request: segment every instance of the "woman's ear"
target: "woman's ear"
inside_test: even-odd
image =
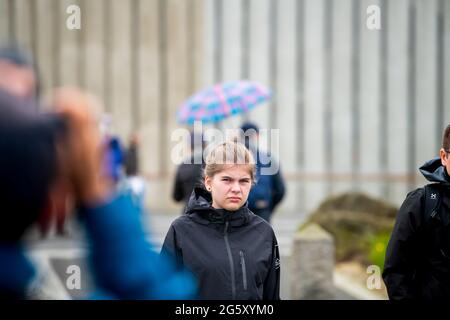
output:
[[[443,166],[447,166],[447,162],[449,161],[447,155],[446,151],[442,148],[440,150],[440,154],[441,162]]]
[[[205,187],[210,193],[211,190],[211,178],[207,176],[206,176],[204,181]]]

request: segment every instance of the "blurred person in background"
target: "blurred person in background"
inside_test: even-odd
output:
[[[276,173],[271,175],[265,174],[261,174],[261,168],[266,167],[270,167],[272,163],[263,163],[259,152],[267,152],[268,158],[271,158],[270,153],[261,149],[259,143],[259,127],[253,123],[247,122],[240,127],[244,134],[242,138],[246,147],[251,151],[256,161],[256,183],[252,188],[249,195],[248,204],[250,210],[257,215],[270,222],[273,213],[284,197],[286,192],[284,180],[279,169]]]
[[[145,197],[147,186],[144,178],[140,175],[139,164],[139,137],[137,133],[133,133],[130,138],[128,147],[125,152],[125,158],[124,163],[126,179],[124,188],[126,192],[130,193],[136,205],[140,206],[144,209],[145,201]]]
[[[172,196],[176,202],[182,202],[184,205],[182,212],[183,214],[190,197],[195,186],[202,185],[204,163],[203,152],[206,146],[204,142],[203,135],[191,131],[190,136],[190,154],[186,160],[178,166],[176,173]]]
[[[141,299],[190,299],[196,296],[196,283],[191,274],[184,271],[176,271],[171,261],[160,258],[147,241],[140,219],[139,208],[133,205],[130,197],[114,194],[108,177],[102,174],[102,152],[98,127],[89,111],[95,108],[95,99],[75,89],[63,89],[56,92],[53,104],[58,111],[50,114],[31,113],[24,105],[23,99],[0,93],[0,209],[3,221],[0,225],[0,298],[19,299],[27,298],[36,275],[34,267],[24,253],[22,236],[33,223],[43,223],[51,217],[43,213],[49,201],[49,193],[53,185],[66,185],[76,207],[77,216],[85,230],[89,245],[89,263],[97,290],[96,298]],[[51,215],[67,213],[60,211],[51,211]]]
[[[33,111],[37,109],[37,105],[23,99],[0,90],[0,210],[2,214],[2,222],[0,226],[0,296],[4,298],[23,298],[35,275],[35,270],[24,254],[21,238],[27,229],[34,223],[40,221],[42,225],[48,223],[52,212],[50,202],[50,193],[55,183],[58,169],[57,162],[56,140],[57,132],[61,127],[56,118],[39,116]]]
[[[38,112],[39,106],[39,86],[37,66],[33,61],[32,57],[28,55],[17,45],[10,44],[0,47],[0,92],[3,92],[3,96],[7,95],[11,95],[20,99],[23,103],[17,103],[15,108],[24,108],[34,112]],[[66,205],[63,201],[64,195],[67,191],[61,186],[56,186],[50,191],[51,196],[45,210],[49,217],[51,210],[59,210]],[[56,231],[57,235],[66,235],[65,222],[65,215],[58,215],[55,217]],[[40,225],[41,236],[45,237],[52,225],[52,220],[47,223]]]
[[[125,172],[127,176],[135,176],[139,175],[139,138],[137,133],[133,133],[130,138],[129,141],[128,147],[125,154]]]

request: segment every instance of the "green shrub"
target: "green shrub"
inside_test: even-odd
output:
[[[371,237],[370,241],[371,245],[370,250],[368,257],[370,263],[377,265],[382,269],[384,268],[385,255],[387,246],[390,238],[390,233],[388,233],[384,232],[372,237]]]

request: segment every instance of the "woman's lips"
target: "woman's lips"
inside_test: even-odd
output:
[[[231,197],[228,199],[232,202],[240,202],[241,200],[241,198],[237,197]]]

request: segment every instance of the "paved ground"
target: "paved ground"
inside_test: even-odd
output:
[[[304,215],[284,214],[285,215],[275,216],[272,222],[272,224],[278,239],[280,250],[283,254],[290,254],[292,237],[299,225],[304,219]],[[36,241],[37,237],[34,233],[29,236],[33,239],[33,243],[29,247],[34,250],[55,249],[77,248],[84,247],[80,240],[82,237],[75,224],[69,222],[69,233],[72,235],[68,237],[58,237],[51,234],[46,240],[42,240]],[[144,218],[147,231],[148,231],[149,239],[154,245],[157,250],[159,250],[163,242],[166,233],[169,228],[172,221],[178,217],[178,215],[152,214]]]
[[[37,240],[36,234],[30,233],[29,238],[34,240],[29,242],[29,252],[32,257],[49,278],[54,278],[51,282],[51,295],[56,298],[82,298],[92,292],[92,283],[85,259],[86,246],[83,240],[82,234],[75,223],[69,223],[70,236],[66,237],[58,237],[51,234],[46,240]],[[274,217],[272,224],[278,239],[282,263],[287,260],[287,258],[290,254],[294,232],[305,217],[300,214],[282,214]],[[161,247],[166,233],[172,221],[179,215],[153,214],[148,216],[144,217],[145,224],[148,231],[148,238],[154,245],[155,249],[159,251]],[[68,274],[68,267],[75,264],[79,269],[81,274],[81,289],[68,289],[71,287],[67,283],[70,279],[70,271]],[[282,272],[281,287],[281,296],[284,300],[289,298],[289,276],[287,272]],[[351,296],[342,291],[338,291],[338,299],[352,299]]]
[[[44,270],[50,266],[52,270],[52,276],[57,276],[63,287],[61,291],[65,289],[71,298],[79,298],[84,296],[91,291],[91,283],[88,269],[85,262],[84,257],[86,245],[83,241],[83,237],[76,223],[69,223],[69,237],[59,237],[51,234],[46,240],[38,240],[37,235],[33,232],[30,233],[29,250],[30,254],[42,265]],[[288,256],[290,253],[293,235],[298,226],[304,218],[302,215],[285,215],[274,216],[272,224],[278,239],[281,256]],[[176,214],[152,214],[144,217],[145,224],[148,231],[148,240],[153,243],[156,250],[160,250],[166,233],[169,228],[172,221],[179,216]],[[70,275],[67,272],[69,265],[76,265],[80,268],[82,276],[81,290],[75,289],[71,290],[67,290],[66,282]],[[287,289],[283,291],[285,286],[282,282],[282,291],[287,293]]]

